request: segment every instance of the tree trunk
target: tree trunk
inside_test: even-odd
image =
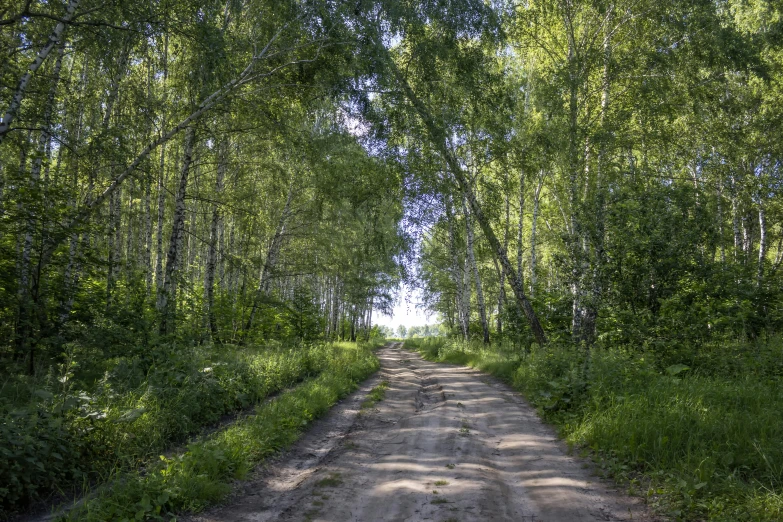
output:
[[[5,187],[6,183],[5,178],[5,164],[0,162],[0,220],[4,217],[5,213],[4,196]]]
[[[742,239],[743,263],[747,264],[750,254],[752,250],[752,241],[748,216],[745,214],[741,217]]]
[[[451,269],[452,275],[455,285],[455,306],[457,313],[457,319],[464,340],[469,340],[469,307],[466,312],[465,300],[464,271],[460,266],[454,225],[455,217],[453,212],[451,195],[445,197],[446,203],[446,215],[448,224],[449,242],[449,248],[451,260]]]
[[[764,263],[767,252],[767,224],[764,203],[760,196],[759,201],[759,208],[758,212],[760,236],[757,275],[757,287],[760,288],[764,274]]]
[[[109,203],[108,234],[107,236],[108,244],[108,259],[106,304],[107,308],[112,304],[114,289],[116,285],[117,271],[117,265],[119,257],[120,242],[119,238],[120,234],[120,215],[121,191],[119,190],[112,193]]]
[[[592,263],[589,275],[591,279],[591,294],[589,300],[585,303],[582,324],[581,340],[588,351],[588,357],[585,362],[586,368],[589,363],[590,354],[589,349],[595,341],[598,312],[598,308],[603,292],[603,277],[605,234],[605,210],[604,179],[608,165],[607,157],[608,153],[608,143],[611,137],[607,120],[607,115],[609,108],[611,90],[610,64],[611,58],[611,32],[605,27],[603,50],[602,93],[600,115],[600,127],[602,134],[599,147],[595,186],[594,242],[591,253],[589,244],[585,254]],[[611,7],[607,16],[609,21],[613,19]]]
[[[739,222],[739,215],[737,189],[735,177],[732,173],[731,180],[731,186],[732,192],[731,196],[732,212],[733,241],[734,247],[734,263],[738,262],[738,257],[741,243],[740,239]]]
[[[517,231],[517,271],[519,279],[523,277],[522,266],[523,268],[523,240],[524,218],[525,194],[525,183],[524,174],[521,170],[519,178],[520,187],[519,194],[519,219]]]
[[[121,244],[120,216],[122,196],[120,186],[109,195],[108,245],[107,285],[106,300],[107,309],[111,305],[117,277],[117,265],[120,258]],[[107,134],[116,102],[119,97],[119,89],[120,79],[123,77],[130,51],[129,45],[126,45],[119,58],[117,76],[113,78],[106,102],[106,108],[99,137],[100,140]]]
[[[350,341],[355,343],[356,339],[356,306],[352,304],[351,311],[350,334]]]
[[[173,331],[174,321],[174,313],[176,305],[177,281],[180,262],[181,262],[186,209],[185,201],[188,179],[195,140],[195,131],[193,127],[188,127],[185,136],[184,151],[179,183],[175,201],[175,208],[171,231],[171,235],[166,264],[163,286],[158,295],[158,302],[157,307],[161,317],[160,328],[161,336]]]
[[[252,307],[245,328],[245,336],[250,331],[258,308],[262,297],[268,294],[270,281],[276,266],[277,258],[281,249],[285,234],[285,230],[290,213],[290,208],[294,190],[294,185],[292,182],[289,186],[286,202],[282,212],[274,235],[271,241],[263,267],[258,287],[254,297]]]
[[[718,185],[716,198],[717,202],[717,213],[718,237],[720,256],[720,261],[722,266],[725,267],[726,256],[725,255],[725,251],[723,213],[723,180],[720,176],[718,180]]]
[[[531,251],[530,270],[530,295],[532,298],[535,294],[537,283],[537,226],[540,204],[540,196],[543,185],[544,178],[543,171],[539,178],[534,194],[533,209],[531,229],[530,247]]]
[[[578,179],[579,167],[578,150],[579,146],[578,131],[578,74],[573,35],[569,33],[568,67],[569,71],[569,92],[568,161],[569,181],[568,185],[569,197],[569,222],[568,249],[570,257],[571,268],[572,318],[571,331],[573,342],[579,342],[582,337],[582,320],[584,316],[583,279],[584,272],[583,261],[582,235],[578,215]]]
[[[469,213],[463,199],[463,211],[465,216],[468,260],[471,269],[472,269],[475,280],[476,293],[480,319],[482,324],[483,340],[484,344],[490,344],[490,335],[486,309],[481,281],[475,257],[473,241],[473,231]]]
[[[145,274],[145,283],[147,296],[151,295],[153,282],[152,255],[152,238],[153,230],[152,217],[151,186],[153,181],[152,172],[152,167],[150,164],[150,171],[143,179],[143,194],[144,232],[142,248],[143,250],[141,261]],[[145,46],[146,51],[147,71],[147,98],[149,105],[153,104],[152,86],[153,68],[149,53],[149,46]],[[149,141],[149,131],[146,136],[145,141]]]
[[[158,184],[157,188],[158,192],[157,215],[156,240],[156,255],[155,278],[156,290],[158,294],[162,291],[164,281],[163,270],[163,233],[165,214],[165,196],[166,192],[165,188],[166,182],[165,159],[165,145],[161,151],[159,170]]]
[[[0,143],[1,145],[5,137],[10,130],[10,125],[22,103],[26,89],[32,77],[41,66],[54,48],[60,41],[65,28],[73,17],[80,0],[70,0],[66,9],[65,16],[59,21],[50,35],[47,42],[30,65],[26,73],[22,76],[12,97],[8,108],[0,121]]]
[[[501,268],[497,266],[497,260],[495,260],[496,268],[500,268],[497,312],[497,336],[501,339],[503,332],[503,325],[502,316],[506,301],[505,281],[506,277],[505,269]],[[504,203],[505,219],[503,245],[506,250],[508,250],[510,231],[510,203],[507,189],[505,193]],[[506,173],[506,184],[508,177]]]
[[[331,320],[332,324],[331,329],[331,334],[333,339],[337,339],[336,338],[338,331],[338,323],[340,303],[339,302],[339,295],[340,283],[339,279],[335,276],[334,282],[332,298],[332,315]]]
[[[444,128],[436,123],[424,104],[417,96],[392,60],[390,64],[394,74],[425,125],[431,141],[437,148],[445,160],[459,188],[466,198],[472,211],[494,254],[509,275],[510,283],[519,304],[530,324],[534,337],[539,345],[544,346],[547,341],[545,333],[531,304],[525,294],[522,280],[513,268],[506,251],[496,236],[471,187],[459,161],[454,155],[447,145],[447,134]]]
[[[212,215],[205,281],[205,294],[207,319],[213,342],[217,342],[218,338],[218,333],[216,320],[214,310],[214,279],[217,262],[218,232],[220,217],[220,208],[217,202],[213,203]],[[215,199],[219,200],[223,190],[223,182],[228,160],[228,145],[225,141],[219,147],[218,156],[218,164],[215,189]]]

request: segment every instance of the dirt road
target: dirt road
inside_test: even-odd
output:
[[[479,372],[466,368],[429,362],[392,344],[378,352],[383,367],[378,374],[309,431],[294,448],[243,485],[243,489],[224,506],[193,519],[201,522],[322,521],[518,521],[563,522],[622,520],[650,520],[640,502],[608,489],[600,480],[592,476],[579,459],[567,455],[550,428],[542,424],[534,412],[514,390]],[[368,390],[382,381],[390,383],[384,400],[371,408],[359,409]]]

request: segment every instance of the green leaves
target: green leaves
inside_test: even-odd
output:
[[[131,423],[137,419],[147,411],[147,409],[143,407],[128,411],[124,413],[113,422],[118,423]]]
[[[44,390],[38,389],[40,390],[35,390],[33,393],[34,395],[45,400],[49,400],[53,398],[54,396],[50,391]]]
[[[688,366],[681,364],[676,364],[670,366],[665,369],[666,373],[671,377],[676,376],[683,372],[690,370]]]

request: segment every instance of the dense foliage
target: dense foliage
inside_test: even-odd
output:
[[[116,0],[11,0],[0,5],[0,409],[0,505],[16,511],[57,488],[101,481],[111,469],[130,470],[171,443],[283,387],[321,373],[330,353],[325,342],[378,338],[371,314],[391,310],[393,290],[402,279],[417,285],[451,337],[512,344],[520,355],[538,343],[540,358],[574,349],[575,368],[536,367],[527,380],[577,372],[582,383],[595,383],[603,363],[653,372],[680,366],[741,367],[688,385],[723,386],[727,398],[747,374],[763,381],[746,396],[772,391],[780,382],[780,367],[765,355],[783,327],[783,207],[781,203],[783,21],[780,4],[769,0],[673,1],[626,0],[572,1],[391,0],[350,2],[274,0],[124,2]],[[762,378],[745,368],[770,363]],[[612,380],[610,395],[626,388]],[[643,356],[655,371],[634,363]]]
[[[768,2],[567,2],[534,2],[516,7],[481,38],[459,38],[448,47],[449,33],[435,31],[404,40],[399,53],[419,102],[416,112],[444,129],[446,146],[434,139],[431,131],[421,133],[427,144],[421,154],[453,155],[467,185],[449,183],[438,203],[428,208],[419,274],[431,309],[439,312],[452,331],[465,337],[513,337],[527,345],[536,333],[519,327],[526,323],[508,284],[520,281],[549,337],[583,344],[632,344],[670,351],[720,339],[762,341],[781,327],[781,147],[781,82],[780,10]],[[441,161],[433,176],[448,181],[455,167]],[[512,271],[501,260],[508,256]]]
[[[430,338],[405,341],[407,345],[433,360],[470,365],[498,376],[522,392],[546,420],[555,424],[572,449],[595,460],[598,473],[613,478],[630,493],[643,496],[649,504],[676,520],[780,520],[783,515],[783,492],[781,486],[783,424],[780,419],[783,397],[780,393],[783,347],[779,341],[749,355],[742,345],[700,354],[690,367],[659,356],[654,352],[630,348],[598,349],[593,355],[590,374],[584,374],[584,352],[569,344],[522,353],[511,343],[501,343],[488,347],[482,343]]]

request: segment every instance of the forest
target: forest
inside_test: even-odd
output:
[[[396,334],[430,360],[471,365],[498,376],[523,393],[575,451],[593,460],[631,495],[641,495],[657,514],[679,520],[783,520],[783,4],[775,0],[357,0],[345,3],[328,0],[6,0],[0,9],[0,520],[87,498],[59,517],[74,520],[169,520],[220,501],[255,465],[291,444],[303,430],[380,367],[374,350]],[[441,328],[418,329],[426,338],[373,325],[373,316],[391,313],[401,285],[417,289]]]

